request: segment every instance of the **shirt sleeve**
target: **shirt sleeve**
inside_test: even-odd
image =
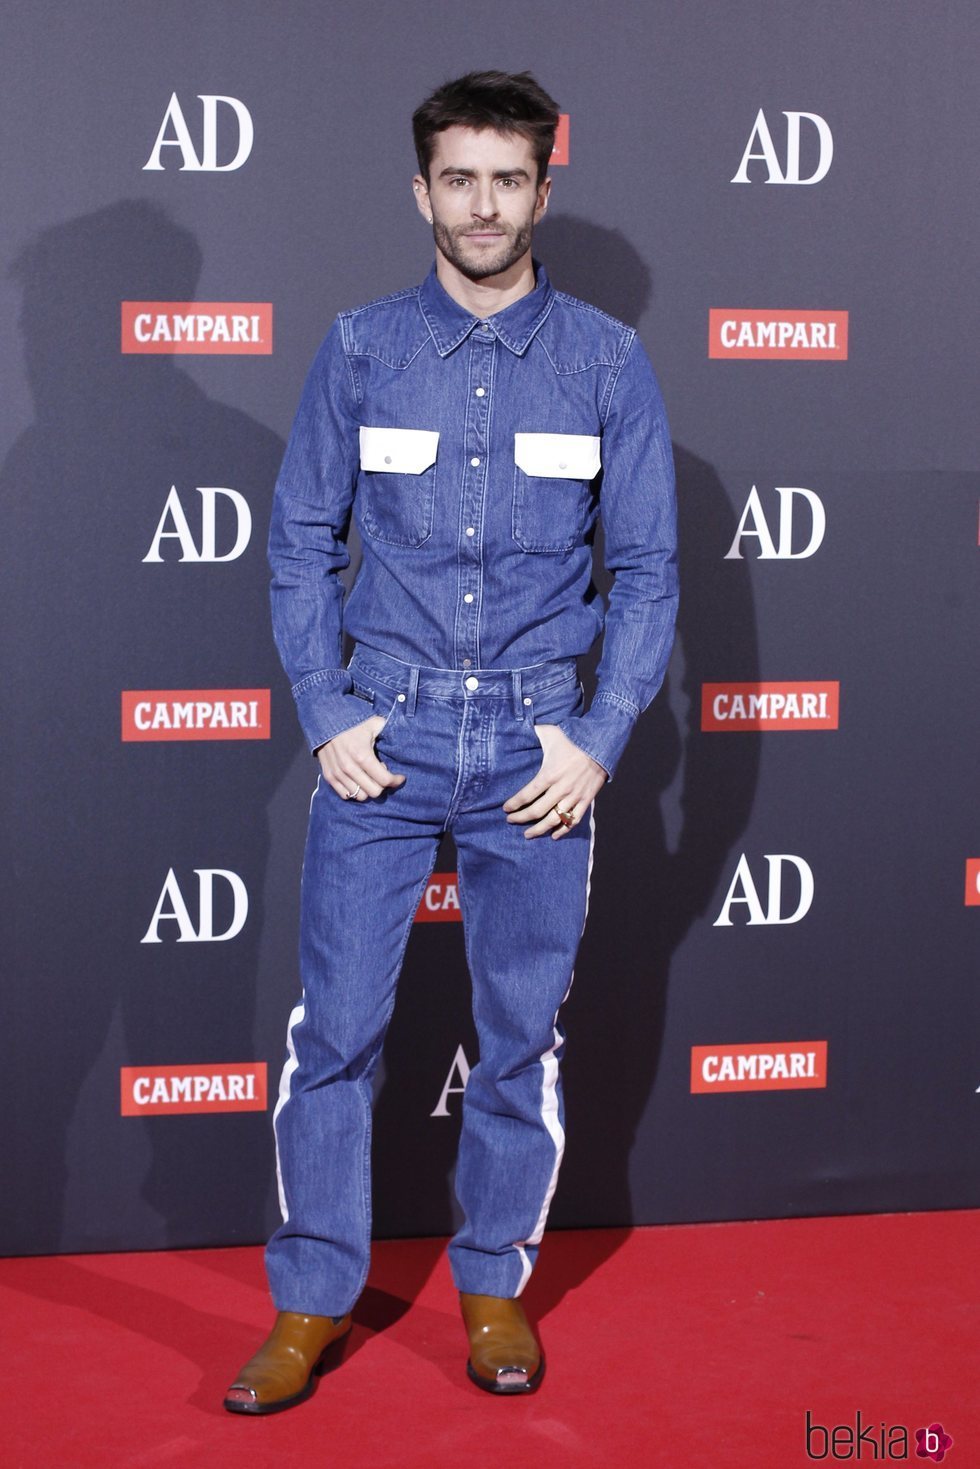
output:
[[[359,464],[359,439],[353,379],[344,348],[342,319],[338,316],[325,337],[308,372],[275,487],[268,540],[268,559],[273,575],[270,590],[273,636],[294,698],[301,727],[312,753],[330,738],[366,718],[365,701],[351,692],[352,680],[342,660],[342,610],[345,589],[339,573],[350,565],[347,535]]]
[[[664,403],[655,372],[639,338],[634,331],[615,382],[601,440],[600,513],[603,525],[606,569],[615,576],[608,600],[595,695],[586,714],[559,723],[564,733],[605,769],[610,781],[640,713],[647,708],[662,685],[673,644],[678,601],[676,503],[673,452]]]

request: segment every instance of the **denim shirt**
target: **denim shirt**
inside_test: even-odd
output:
[[[678,597],[674,464],[664,404],[654,370],[634,329],[553,286],[542,263],[533,258],[536,288],[485,320],[474,316],[446,292],[433,265],[423,283],[337,315],[310,368],[277,480],[268,541],[273,632],[310,751],[367,717],[342,659],[342,632],[407,663],[462,670],[510,669],[584,654],[604,631],[596,691],[587,712],[558,726],[612,776],[635,723],[662,685],[672,645]],[[598,516],[602,515],[606,568],[614,575],[607,606],[592,580],[592,545]],[[346,541],[352,512],[360,534],[363,561],[346,601],[339,573],[350,564]]]

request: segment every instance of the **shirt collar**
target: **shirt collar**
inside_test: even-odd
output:
[[[556,294],[543,263],[531,256],[536,279],[535,288],[493,315],[482,319],[472,314],[451,297],[437,277],[435,261],[419,289],[419,304],[437,351],[443,358],[456,348],[472,330],[484,321],[505,346],[518,355],[522,355],[552,308]]]

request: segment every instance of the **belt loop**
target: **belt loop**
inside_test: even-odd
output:
[[[409,667],[409,681],[406,699],[406,714],[413,717],[416,711],[417,695],[420,669],[416,664]]]
[[[522,677],[520,669],[513,669],[511,675],[514,716],[521,720],[524,716],[524,712],[522,686]]]

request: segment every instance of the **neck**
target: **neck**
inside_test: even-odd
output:
[[[499,312],[535,288],[536,284],[530,249],[505,271],[479,280],[473,280],[461,272],[437,248],[436,255],[436,273],[439,281],[449,295],[465,309],[477,317],[484,318]]]

